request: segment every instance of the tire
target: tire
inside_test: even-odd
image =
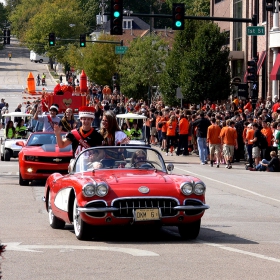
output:
[[[73,206],[73,217],[74,231],[77,239],[80,240],[89,240],[92,238],[91,227],[90,225],[89,225],[81,219],[79,211],[77,209],[77,199],[75,198]]]
[[[43,61],[43,59],[41,59],[40,58],[39,63],[42,63]]]
[[[28,180],[24,180],[21,175],[21,173],[19,173],[19,185],[22,186],[28,186],[29,185],[29,181]]]
[[[11,155],[9,150],[7,149],[5,149],[4,154],[4,161],[10,161]]]
[[[199,220],[192,223],[185,224],[181,225],[178,226],[178,228],[181,238],[187,240],[196,239],[199,234],[200,230],[201,219],[199,219]]]
[[[49,191],[48,200],[48,213],[50,226],[54,229],[63,229],[65,226],[65,222],[62,220],[58,218],[54,215],[51,207],[50,197],[50,193]]]

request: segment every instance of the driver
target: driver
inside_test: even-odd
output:
[[[147,160],[147,156],[146,151],[138,149],[140,150],[136,150],[134,154],[132,155],[131,162],[131,166],[134,167],[139,167],[144,164]]]

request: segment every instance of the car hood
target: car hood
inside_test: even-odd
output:
[[[93,179],[97,181],[103,181],[107,182],[110,186],[115,185],[121,185],[119,186],[134,184],[176,184],[180,184],[187,181],[192,181],[194,182],[201,181],[197,178],[192,176],[182,175],[177,175],[173,174],[171,175],[164,172],[156,171],[152,170],[130,171],[110,170],[102,171],[104,170],[99,170],[95,172],[93,176],[87,176],[91,173],[84,174],[80,173],[77,177],[78,180],[85,179]]]
[[[32,152],[31,153],[33,154],[37,152],[40,153],[44,152],[45,153],[65,153],[67,154],[72,152],[72,150],[71,145],[66,147],[67,148],[59,148],[57,144],[45,144],[41,146],[25,146],[22,151],[26,153]]]

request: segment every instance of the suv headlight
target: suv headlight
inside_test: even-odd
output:
[[[82,191],[85,197],[91,197],[95,195],[96,189],[96,184],[92,183],[88,183],[84,185]]]
[[[193,190],[193,186],[191,182],[190,184],[189,182],[187,183],[183,183],[180,187],[181,191],[184,195],[188,195],[192,194]]]
[[[198,195],[202,195],[205,191],[205,189],[206,189],[204,184],[202,183],[197,183],[196,185],[195,183],[194,189],[194,193]]]
[[[101,196],[99,197],[104,197],[106,194],[107,196],[108,190],[109,189],[107,184],[104,182],[100,182],[102,183],[97,184],[96,189],[96,195]]]

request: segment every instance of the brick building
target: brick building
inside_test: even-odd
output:
[[[279,17],[279,12],[275,13],[269,12],[266,11],[266,1],[252,0],[243,1],[245,0],[210,0],[210,16],[217,17],[243,18],[252,19],[253,15],[257,10],[258,26],[263,26],[265,29],[265,35],[256,36],[257,38],[257,50],[258,60],[257,64],[258,86],[258,97],[265,98],[269,96],[273,98],[279,98],[280,63],[280,40]],[[219,21],[218,24],[222,30],[228,32],[229,38],[228,42],[230,50],[230,61],[233,79],[240,80],[242,84],[247,82],[247,62],[253,59],[252,40],[253,36],[247,35],[247,26],[251,26],[251,23],[235,22],[223,22]],[[278,4],[280,2],[276,1],[274,2]]]

